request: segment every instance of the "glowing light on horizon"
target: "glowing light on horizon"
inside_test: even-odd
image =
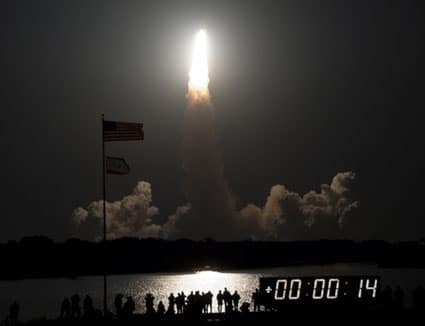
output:
[[[220,275],[221,273],[217,271],[207,270],[203,270],[205,271],[199,271],[194,275],[197,275],[199,277],[216,277]]]

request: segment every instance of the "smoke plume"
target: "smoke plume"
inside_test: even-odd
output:
[[[310,191],[303,195],[289,190],[283,185],[276,185],[271,188],[263,206],[249,204],[240,210],[235,210],[227,186],[213,183],[214,190],[227,189],[226,196],[218,196],[211,193],[209,188],[201,195],[196,195],[197,181],[206,179],[198,176],[188,187],[188,196],[194,196],[193,202],[197,205],[189,204],[177,207],[176,211],[168,217],[165,223],[155,223],[155,219],[158,215],[158,208],[152,205],[152,196],[151,187],[148,182],[140,181],[131,194],[118,201],[106,203],[107,215],[108,238],[117,238],[125,236],[138,237],[157,237],[174,239],[184,237],[195,239],[210,237],[217,239],[228,239],[237,240],[246,239],[269,240],[296,240],[341,237],[353,210],[360,204],[351,198],[350,185],[355,179],[355,174],[351,172],[343,172],[335,175],[330,184],[322,184],[319,192]],[[73,213],[73,220],[78,229],[78,235],[84,238],[99,239],[101,234],[103,213],[103,201],[94,201],[85,208],[77,207]],[[212,196],[210,200],[201,198],[208,194]],[[225,203],[223,207],[214,206]]]
[[[358,206],[358,202],[353,200],[349,188],[356,175],[352,172],[343,172],[334,176],[330,185],[322,183],[320,192],[311,191],[303,195],[290,191],[283,185],[276,185],[272,187],[263,207],[259,207],[253,204],[248,205],[240,211],[239,219],[240,225],[244,228],[243,233],[257,239],[266,239],[287,240],[320,238],[339,237],[353,209]]]
[[[179,237],[188,237],[199,239],[209,237],[222,240],[234,238],[235,232],[234,218],[235,205],[223,173],[223,164],[217,146],[214,123],[214,110],[208,94],[199,94],[198,90],[189,90],[188,97],[188,106],[185,112],[183,143],[183,157],[184,187],[186,198],[191,206],[184,216],[180,216],[175,222],[173,234]]]
[[[140,181],[133,190],[131,194],[126,196],[119,201],[111,202],[106,202],[107,227],[108,233],[108,238],[117,238],[126,236],[135,237],[163,237],[163,226],[154,223],[153,219],[158,213],[158,208],[151,205],[152,201],[152,195],[151,186],[148,182]],[[74,224],[77,226],[78,235],[83,238],[100,239],[101,237],[103,218],[103,200],[91,202],[86,208],[79,207],[74,210],[72,215]]]

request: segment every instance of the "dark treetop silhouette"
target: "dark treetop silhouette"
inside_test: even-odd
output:
[[[27,237],[18,242],[12,241],[0,244],[0,255],[2,259],[2,267],[0,271],[0,279],[14,279],[30,277],[46,277],[92,275],[103,275],[101,260],[105,253],[108,259],[108,274],[167,271],[191,271],[208,266],[218,269],[227,269],[272,267],[296,264],[319,264],[339,262],[371,262],[386,266],[425,267],[425,247],[422,242],[404,242],[393,244],[382,241],[355,242],[347,240],[333,240],[286,242],[258,242],[252,241],[230,242],[217,242],[213,240],[194,241],[185,239],[170,241],[155,239],[143,239],[125,238],[108,241],[104,249],[100,243],[72,239],[57,243],[45,237]]]

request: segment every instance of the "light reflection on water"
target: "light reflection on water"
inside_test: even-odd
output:
[[[187,295],[192,291],[196,291],[205,292],[210,291],[214,294],[213,305],[215,301],[215,295],[226,287],[232,292],[237,289],[241,296],[241,302],[251,300],[251,295],[256,286],[258,286],[258,274],[250,272],[228,272],[206,271],[200,271],[202,272],[183,274],[159,274],[143,275],[143,278],[138,275],[126,275],[132,279],[124,289],[118,285],[111,288],[111,293],[116,293],[121,290],[126,296],[130,295],[135,299],[138,311],[144,311],[144,297],[149,291],[153,294],[157,303],[161,300],[167,305],[169,293],[177,294],[182,291]],[[213,310],[216,311],[216,305]]]
[[[236,289],[241,295],[241,303],[245,301],[250,302],[252,293],[258,285],[259,276],[276,276],[363,275],[380,275],[382,279],[382,285],[401,286],[408,294],[418,285],[425,285],[425,269],[381,269],[373,265],[355,264],[335,264],[331,265],[298,266],[228,272],[204,271],[196,273],[165,273],[147,274],[115,275],[108,277],[109,297],[110,309],[113,308],[114,295],[121,292],[126,296],[132,296],[136,303],[136,312],[143,312],[145,308],[144,299],[146,293],[151,292],[155,297],[155,307],[161,299],[167,305],[167,299],[171,291],[175,295],[183,290],[187,296],[192,291],[206,292],[210,291],[214,294],[213,305],[214,312],[217,309],[215,295],[226,286],[232,293]],[[78,292],[82,298],[87,294],[92,296],[95,306],[99,308],[102,307],[103,284],[101,276],[72,279],[61,278],[53,279],[32,279],[12,281],[0,281],[0,321],[5,317],[8,307],[13,300],[17,300],[21,306],[21,316],[23,320],[44,316],[57,317],[59,313],[62,300]],[[405,297],[409,304],[409,296]]]

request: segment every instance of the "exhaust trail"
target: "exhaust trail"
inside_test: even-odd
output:
[[[179,219],[175,227],[175,233],[179,236],[195,237],[200,239],[209,237],[221,240],[230,239],[234,236],[234,219],[235,209],[230,190],[223,173],[223,163],[217,147],[217,138],[215,132],[215,111],[208,88],[209,82],[207,52],[207,36],[205,31],[201,29],[196,36],[191,68],[189,74],[187,98],[187,106],[184,117],[183,154],[184,188],[187,201],[192,205],[187,215]]]

